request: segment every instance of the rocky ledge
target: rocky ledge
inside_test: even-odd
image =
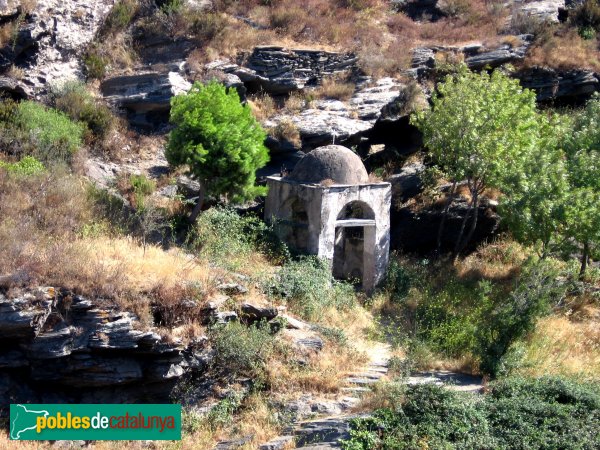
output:
[[[294,91],[302,89],[308,86],[315,86],[319,84],[323,77],[356,72],[358,59],[353,53],[340,53],[309,49],[288,49],[278,46],[258,46],[248,55],[240,55],[239,64],[234,64],[227,61],[217,61],[207,65],[205,69],[220,71],[224,73],[236,76],[249,89],[254,92],[263,91],[273,95],[288,94]]]
[[[135,401],[168,397],[173,383],[185,374],[206,370],[210,361],[206,338],[197,338],[187,345],[175,340],[167,340],[152,329],[145,329],[132,313],[120,311],[112,306],[51,288],[40,288],[9,296],[0,293],[0,338],[3,343],[0,353],[0,398],[3,405],[17,402],[46,402],[55,399],[93,403],[106,400],[117,394],[119,401]]]

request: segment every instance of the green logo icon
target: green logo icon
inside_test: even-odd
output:
[[[167,404],[80,404],[76,405],[60,404],[10,404],[10,439],[15,440],[181,440],[181,405]]]

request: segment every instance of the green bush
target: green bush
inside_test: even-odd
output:
[[[584,2],[569,12],[569,23],[581,30],[584,29],[591,29],[595,31],[600,31],[600,3],[596,0],[585,0]]]
[[[0,160],[0,167],[12,173],[22,176],[34,175],[44,171],[45,169],[44,165],[35,158],[30,156],[26,156],[19,161],[14,163],[8,163]]]
[[[68,82],[54,89],[52,93],[52,99],[54,107],[68,115],[72,120],[80,122],[84,124],[92,139],[105,139],[114,123],[114,118],[109,108],[105,105],[96,101],[92,95],[88,92],[84,84],[79,82]]]
[[[324,309],[332,307],[339,309],[349,309],[355,306],[355,297],[354,288],[350,284],[338,281],[332,277],[331,270],[327,262],[315,256],[309,256],[290,262],[282,267],[273,279],[268,282],[265,288],[270,295],[274,295],[286,300],[292,309],[301,316],[308,319],[317,319]]]
[[[106,35],[115,33],[123,30],[131,23],[139,7],[137,0],[122,0],[115,4],[107,16],[103,25],[102,34]]]
[[[204,212],[200,217],[195,227],[188,238],[192,247],[199,250],[201,255],[212,261],[229,268],[236,269],[245,262],[252,253],[257,251],[262,253],[275,263],[285,262],[289,257],[289,252],[286,246],[276,236],[271,227],[267,225],[257,217],[253,215],[241,216],[232,209],[225,207],[215,207]]]
[[[84,54],[83,60],[86,70],[86,74],[89,79],[96,79],[100,80],[104,78],[106,74],[108,62],[107,58],[101,55],[99,51],[96,48],[92,47]]]
[[[392,263],[388,279],[390,298],[401,307],[402,323],[397,326],[401,331],[402,344],[409,352],[409,359],[417,362],[430,351],[446,357],[455,358],[469,357],[479,364],[480,370],[487,374],[495,375],[508,369],[514,362],[505,361],[504,357],[513,344],[525,338],[533,329],[536,319],[547,313],[564,298],[567,288],[566,282],[557,282],[561,275],[551,262],[538,262],[533,261],[525,264],[519,277],[512,285],[468,278],[464,279],[446,272],[447,268],[442,265],[435,265],[428,269],[407,269]],[[418,350],[419,355],[411,355]]]
[[[523,338],[534,329],[536,319],[550,312],[552,306],[557,304],[566,296],[567,284],[557,281],[560,273],[548,263],[539,263],[526,266],[515,287],[504,299],[495,302],[489,300],[482,302],[480,315],[482,324],[477,327],[475,334],[477,342],[476,351],[480,358],[480,369],[485,373],[497,375],[504,357],[509,350],[512,344]]]
[[[82,146],[83,127],[79,124],[73,122],[65,114],[32,101],[23,101],[18,106],[15,120],[16,124],[26,135],[32,145],[31,151],[36,158],[43,162],[70,161],[71,156]]]
[[[144,174],[136,175],[132,174],[129,178],[129,182],[133,191],[133,195],[135,199],[135,204],[138,209],[144,209],[145,201],[148,196],[152,195],[156,188],[156,183],[152,180],[148,179]]]
[[[343,448],[354,450],[381,449],[391,450],[428,448],[435,449],[521,449],[525,450],[544,449],[595,449],[600,443],[600,432],[597,425],[600,418],[600,398],[598,386],[582,384],[558,378],[547,377],[539,379],[508,379],[491,384],[489,393],[481,397],[453,392],[440,386],[424,385],[408,387],[401,403],[395,410],[383,409],[376,411],[372,417],[352,421],[351,438],[343,443]]]
[[[269,356],[273,353],[275,344],[274,336],[270,332],[270,328],[261,324],[247,326],[237,322],[232,322],[225,325],[217,325],[210,329],[209,338],[215,353],[214,365],[216,369],[233,376],[249,376],[260,379],[264,373],[265,365]]]

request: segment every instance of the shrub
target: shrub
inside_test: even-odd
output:
[[[203,12],[201,14],[195,15],[192,23],[190,29],[198,42],[204,44],[209,42],[216,38],[224,29],[227,23],[225,19],[220,14]]]
[[[494,375],[498,374],[502,359],[513,343],[523,338],[533,330],[537,318],[550,312],[550,307],[560,302],[565,296],[567,287],[564,283],[558,282],[558,273],[549,263],[539,263],[532,265],[526,266],[514,289],[502,301],[492,302],[484,301],[481,314],[483,326],[478,326],[475,333],[477,340],[477,352],[481,359],[480,367],[483,372]]]
[[[584,2],[569,12],[569,22],[571,25],[576,27],[580,30],[591,29],[594,31],[600,31],[600,3],[596,0],[585,0]]]
[[[272,229],[254,215],[241,216],[232,209],[224,207],[215,207],[207,211],[200,216],[196,226],[188,238],[190,245],[195,249],[199,250],[201,255],[214,262],[230,268],[235,269],[255,251],[259,251],[275,262],[281,263],[289,258],[289,253],[286,246],[276,236]]]
[[[301,136],[298,128],[291,120],[287,119],[283,119],[274,127],[269,130],[269,133],[271,136],[279,141],[286,141],[295,146],[296,147],[301,147],[302,143]]]
[[[308,319],[316,319],[326,308],[349,309],[355,306],[355,297],[352,285],[332,279],[331,270],[327,262],[315,256],[310,256],[288,263],[281,268],[273,280],[269,282],[266,288],[269,293],[284,298],[295,312]]]
[[[463,278],[446,272],[450,269],[441,263],[417,268],[413,265],[407,267],[392,260],[384,289],[398,308],[402,323],[397,326],[404,335],[400,336],[408,353],[408,359],[417,361],[429,351],[451,358],[471,360],[479,365],[479,369],[487,374],[496,375],[508,368],[504,357],[513,344],[523,339],[532,331],[537,319],[563,300],[568,287],[567,282],[559,282],[561,273],[552,262],[543,262],[530,261],[521,268],[521,274],[513,283],[484,281],[468,277]]]
[[[152,180],[148,179],[145,175],[141,174],[142,175],[130,175],[129,180],[131,187],[132,192],[135,199],[136,208],[143,209],[144,207],[146,197],[150,196],[154,192],[156,188],[156,183]]]
[[[545,449],[555,448],[570,449],[596,448],[600,437],[596,424],[600,416],[600,396],[597,386],[577,383],[563,379],[546,377],[539,379],[507,379],[491,385],[490,393],[480,398],[454,392],[440,386],[426,385],[407,387],[402,404],[394,409],[379,409],[369,418],[355,419],[351,425],[350,439],[342,444],[345,449],[384,449],[388,450],[407,449],[427,448],[480,449],[496,448]]]
[[[52,93],[52,100],[55,108],[65,113],[74,121],[82,122],[86,127],[93,139],[104,139],[108,134],[115,121],[110,109],[105,105],[96,101],[92,95],[87,91],[85,85],[79,82],[68,82],[55,88]]]
[[[0,168],[3,168],[10,172],[14,173],[21,176],[25,176],[34,175],[44,171],[45,169],[44,165],[32,156],[27,156],[17,162],[13,163],[7,163],[0,160]]]
[[[104,56],[102,56],[98,50],[92,47],[85,54],[83,60],[86,70],[86,74],[89,79],[102,79],[105,77],[107,69],[108,61]]]
[[[107,35],[113,34],[123,30],[130,24],[137,12],[139,6],[137,0],[121,0],[113,6],[106,18],[102,28],[102,34]]]
[[[228,324],[215,326],[210,330],[209,337],[212,347],[215,352],[215,362],[216,369],[233,376],[251,376],[255,378],[262,378],[267,360],[274,350],[274,337],[270,334],[269,327],[259,325],[247,326],[237,322],[233,322]]]
[[[70,161],[71,156],[78,150],[82,143],[83,131],[82,126],[71,121],[65,114],[49,108],[32,101],[24,101],[19,104],[15,122],[28,136],[34,147],[32,155],[43,162]]]
[[[471,11],[471,2],[468,0],[440,0],[437,5],[441,12],[446,15],[452,17],[456,17],[463,16],[467,14]]]

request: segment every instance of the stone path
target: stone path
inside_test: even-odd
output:
[[[349,438],[350,420],[359,416],[355,414],[341,414],[332,416],[301,422],[286,430],[286,435],[278,437],[271,441],[260,446],[259,450],[280,450],[292,447],[308,450],[322,450],[340,448],[339,440]],[[377,343],[369,352],[370,361],[362,371],[349,374],[346,380],[346,385],[340,391],[348,396],[343,399],[350,404],[357,404],[360,400],[360,395],[370,391],[370,386],[386,377],[391,352],[389,344]]]
[[[339,414],[298,423],[285,431],[285,435],[276,438],[260,446],[259,450],[282,450],[288,448],[295,448],[307,450],[323,450],[341,448],[339,441],[350,438],[350,420],[362,416],[355,414]],[[346,386],[342,387],[341,391],[349,396],[344,398],[350,403],[359,404],[361,394],[371,391],[371,386],[386,377],[388,372],[388,366],[391,354],[391,348],[389,344],[377,343],[370,352],[370,360],[364,370],[356,373],[351,373],[346,380]],[[450,389],[458,391],[475,393],[480,391],[482,387],[482,379],[478,377],[446,371],[417,372],[408,378],[406,383],[412,385],[429,383],[444,385]]]

